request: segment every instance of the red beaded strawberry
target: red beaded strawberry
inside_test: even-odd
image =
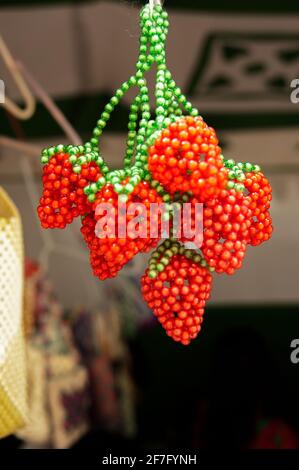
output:
[[[233,274],[235,270],[240,268],[245,254],[248,239],[252,213],[250,209],[250,201],[240,192],[232,189],[230,190],[222,190],[217,198],[206,201],[204,208],[203,223],[204,229],[203,238],[202,251],[207,262],[210,266],[215,268],[216,272],[221,273]]]
[[[93,274],[101,280],[104,280],[110,277],[115,277],[115,276],[121,268],[115,263],[107,263],[103,254],[99,252],[100,244],[98,239],[95,233],[96,222],[93,212],[85,216],[82,221],[81,232],[86,243],[90,251],[90,262]]]
[[[159,6],[146,5],[141,12],[140,52],[136,66],[136,74],[123,83],[106,105],[95,127],[90,141],[78,147],[60,145],[46,149],[42,152],[43,174],[43,194],[37,211],[44,228],[63,228],[78,216],[82,217],[81,232],[90,252],[90,261],[94,275],[102,280],[116,276],[120,269],[138,253],[147,251],[156,246],[162,231],[167,232],[164,222],[170,221],[171,238],[164,241],[151,255],[148,269],[142,279],[142,291],[144,298],[170,337],[187,346],[200,332],[206,302],[210,295],[212,281],[211,272],[232,274],[241,266],[248,244],[257,245],[269,239],[272,233],[272,222],[269,212],[271,197],[271,186],[257,165],[225,159],[221,152],[215,130],[207,125],[181,91],[167,68],[165,43],[169,25],[166,12]],[[130,107],[127,142],[123,167],[110,171],[100,155],[101,137],[117,105],[130,88],[136,86],[140,89]],[[155,65],[156,69],[156,82],[155,87],[156,109],[155,115],[151,112],[149,91],[145,75]],[[186,220],[186,205],[179,215],[173,202],[180,204],[191,202]],[[197,249],[187,249],[177,240],[195,243]],[[182,234],[176,233],[177,226],[181,221]]]
[[[108,277],[114,277],[120,269],[138,253],[148,251],[158,244],[159,238],[151,238],[150,234],[151,224],[155,224],[160,225],[159,214],[150,213],[151,204],[162,204],[162,199],[155,190],[147,182],[143,181],[137,185],[132,193],[128,195],[125,203],[121,207],[119,196],[114,190],[112,184],[107,184],[96,194],[96,200],[93,205],[94,214],[84,218],[81,231],[90,249],[90,254],[91,264],[95,275],[102,280]],[[140,213],[140,219],[136,222],[136,218]],[[142,213],[138,211],[142,204]],[[123,209],[123,213],[118,212]]]
[[[272,219],[269,212],[271,199],[272,199],[272,189],[268,180],[263,174],[262,172],[250,172],[246,174],[246,178],[244,182],[245,187],[247,190],[250,202],[249,206],[252,212],[252,223],[249,232],[249,243],[255,246],[260,244],[265,241],[269,240],[273,232]]]
[[[215,131],[206,124],[201,117],[186,116],[181,118],[177,121],[170,124],[167,128],[162,131],[160,136],[153,145],[149,148],[148,167],[154,179],[158,181],[171,195],[178,191],[184,193],[190,191],[201,201],[218,194],[227,184],[227,171],[224,167],[221,155],[221,150],[219,146]]]
[[[89,183],[97,181],[101,174],[99,166],[93,161],[83,164],[79,168],[81,173],[76,173],[70,160],[70,154],[65,152],[58,152],[49,159],[48,163],[44,165],[42,181],[43,183],[43,191],[37,211],[43,228],[65,228],[66,225],[71,223],[75,217],[82,215],[90,211],[91,207],[84,192],[85,186]]]
[[[201,325],[203,318],[205,303],[209,299],[212,283],[212,275],[203,267],[182,255],[178,254],[172,257],[169,263],[162,272],[159,273],[156,278],[151,278],[149,268],[146,272],[141,281],[142,287],[142,293],[145,300],[170,337],[176,341],[180,342],[184,345],[188,345],[197,336],[201,329]]]

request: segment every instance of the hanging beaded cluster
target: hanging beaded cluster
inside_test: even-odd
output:
[[[232,274],[241,267],[248,245],[258,245],[270,238],[272,231],[272,222],[269,212],[272,191],[269,182],[258,166],[250,163],[238,163],[222,156],[215,130],[208,126],[174,81],[166,63],[165,46],[169,23],[167,13],[159,6],[155,6],[152,12],[148,4],[142,9],[140,17],[141,32],[139,56],[136,66],[136,73],[118,89],[105,107],[89,142],[82,146],[60,145],[43,150],[41,160],[43,167],[43,191],[38,208],[38,214],[43,228],[64,228],[80,215],[82,222],[81,232],[90,252],[90,261],[94,275],[101,280],[116,276],[120,269],[138,253],[155,249],[150,258],[149,265],[141,281],[143,297],[169,336],[187,346],[200,332],[206,302],[209,298],[212,284],[212,272]],[[196,203],[203,203],[203,241],[200,250],[185,249],[183,237],[166,239],[157,247],[159,238],[151,238],[149,228],[145,237],[134,237],[127,233],[125,237],[111,236],[99,239],[96,234],[96,226],[101,218],[96,209],[100,203],[112,203],[117,216],[119,199],[126,205],[132,202],[141,203],[146,207],[146,218],[150,218],[150,204],[155,203],[182,203],[188,201],[194,207]],[[122,168],[113,171],[109,169],[100,152],[100,139],[112,113],[126,92],[135,86],[139,91],[130,108],[127,144]],[[156,65],[155,114],[151,113],[148,84],[144,75]],[[122,220],[126,225],[133,217],[123,213]]]

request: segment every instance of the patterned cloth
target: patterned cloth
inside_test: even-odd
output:
[[[0,438],[10,434],[23,425],[27,418],[26,371],[23,324],[22,318],[23,312],[23,249],[22,230],[20,216],[16,208],[4,190],[0,187]]]
[[[27,346],[29,382],[29,402],[30,406],[29,419],[27,426],[18,432],[18,436],[27,442],[27,446],[33,447],[37,446],[59,448],[66,448],[71,446],[82,436],[86,433],[89,427],[89,400],[88,377],[86,369],[81,363],[80,356],[74,345],[72,334],[70,326],[63,318],[63,310],[55,296],[49,281],[40,270],[35,275],[35,298],[31,302],[32,335],[28,338]],[[32,284],[28,284],[29,289],[34,288]]]

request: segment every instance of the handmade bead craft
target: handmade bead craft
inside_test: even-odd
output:
[[[43,192],[37,212],[43,228],[64,228],[77,217],[83,218],[81,232],[90,252],[90,261],[94,275],[101,280],[114,276],[138,253],[155,249],[150,257],[149,266],[141,281],[143,297],[170,337],[187,346],[200,332],[206,302],[209,298],[212,284],[212,272],[232,274],[241,267],[248,245],[258,245],[270,238],[272,233],[272,222],[269,212],[271,197],[271,186],[258,165],[248,163],[238,163],[231,159],[225,159],[221,152],[215,130],[208,125],[178,87],[167,67],[165,45],[169,25],[167,12],[158,5],[153,8],[147,5],[141,10],[140,19],[141,32],[139,55],[136,66],[136,73],[123,83],[106,105],[89,141],[83,146],[60,145],[43,150],[41,160],[43,167]],[[203,204],[202,245],[196,249],[186,249],[184,234],[175,237],[173,233],[156,248],[163,234],[153,237],[148,223],[145,233],[136,236],[130,228],[136,214],[127,211],[121,212],[120,203],[126,210],[131,203],[144,207],[143,220],[153,223],[152,205],[164,203],[169,208],[169,217],[173,216],[172,205],[187,202],[191,203],[193,223],[196,216],[194,209],[197,203]],[[126,92],[134,86],[138,92],[130,107],[126,150],[122,169],[111,170],[104,161],[99,146],[103,132],[113,112]],[[97,235],[97,226],[107,215],[97,209],[103,204],[111,204],[113,217],[117,218],[117,229],[122,223],[127,229],[125,236],[108,232],[104,238]],[[156,66],[155,111],[151,111],[146,72]],[[157,228],[161,228],[161,219],[157,215],[153,218]]]

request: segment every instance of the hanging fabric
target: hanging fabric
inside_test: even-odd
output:
[[[17,435],[26,442],[27,447],[67,448],[71,446],[87,432],[89,427],[89,395],[87,371],[81,362],[80,356],[74,345],[69,323],[64,321],[62,308],[55,296],[50,282],[40,271],[28,274],[30,279],[35,282],[35,296],[30,293],[31,302],[26,304],[35,310],[29,316],[32,333],[27,341],[27,353],[30,366],[28,379],[29,385],[29,420],[26,427],[18,431]],[[32,289],[31,283],[28,288]]]
[[[23,309],[23,246],[21,220],[17,209],[4,190],[0,186],[0,438],[10,434],[25,424],[27,415],[25,350],[24,345],[22,313]]]

